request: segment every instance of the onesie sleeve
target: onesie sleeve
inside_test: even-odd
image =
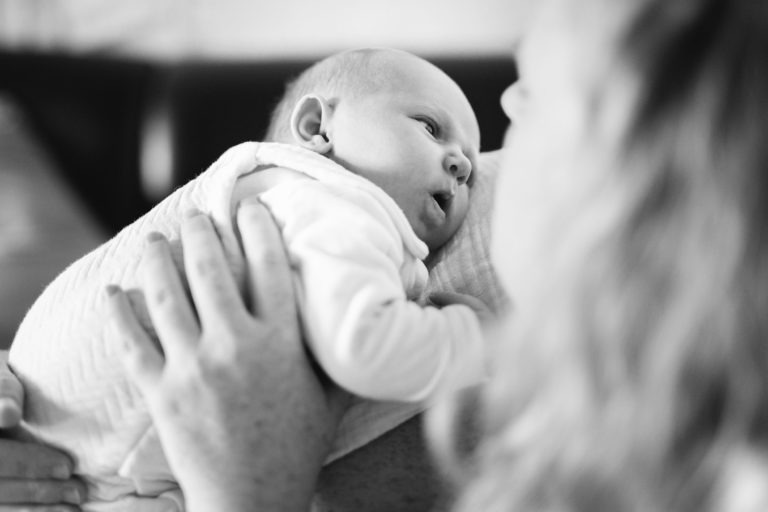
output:
[[[407,299],[399,274],[405,255],[403,242],[392,220],[373,198],[365,194],[352,194],[313,180],[275,194],[268,192],[263,198],[281,224],[288,253],[298,273],[303,320],[309,345],[322,367],[337,384],[358,395],[376,400],[423,401],[448,388],[461,388],[480,382],[484,376],[483,340],[479,323],[473,311],[464,305],[454,305],[443,308],[423,307]]]

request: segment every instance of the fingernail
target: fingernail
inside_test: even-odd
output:
[[[166,239],[165,238],[161,233],[154,231],[150,232],[147,236],[147,241],[151,243],[155,242]]]
[[[80,490],[76,488],[70,488],[65,491],[64,497],[64,501],[74,504],[80,504],[82,500]]]
[[[54,467],[52,471],[52,476],[57,479],[69,479],[71,476],[71,469],[68,465],[62,464],[64,465],[59,465]]]

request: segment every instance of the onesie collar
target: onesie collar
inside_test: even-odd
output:
[[[298,146],[282,143],[257,143],[257,156],[276,165],[297,170],[311,177],[329,183],[352,187],[356,188],[369,194],[376,199],[392,218],[407,248],[416,258],[423,260],[428,256],[429,250],[426,244],[416,235],[405,214],[393,198],[377,185],[362,176],[353,173],[337,163],[326,157],[313,151]]]

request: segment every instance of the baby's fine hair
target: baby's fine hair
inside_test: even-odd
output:
[[[333,99],[339,95],[352,94],[363,94],[384,83],[381,76],[383,70],[377,65],[376,56],[396,50],[370,48],[345,51],[335,54],[319,61],[304,71],[294,79],[287,83],[284,94],[273,110],[265,138],[269,142],[291,142],[290,120],[294,107],[303,96],[312,93],[323,95],[333,106]]]
[[[470,467],[469,481],[458,510],[560,510],[566,512],[721,512],[727,510],[721,500],[743,455],[768,453],[768,2],[752,0],[557,0],[557,7],[583,11],[600,3],[625,10],[612,50],[612,61],[590,85],[591,128],[600,128],[600,102],[621,97],[623,115],[609,144],[581,144],[579,157],[595,152],[596,166],[572,162],[568,172],[600,178],[589,180],[590,201],[575,204],[565,213],[561,233],[548,233],[550,259],[536,261],[540,269],[533,302],[522,301],[512,320],[512,335],[499,341],[506,351],[496,354],[495,379],[483,392],[483,438]],[[605,20],[596,15],[587,28],[596,32],[607,30]],[[764,486],[768,471],[764,466],[759,485]],[[587,225],[589,238],[578,237]],[[589,44],[572,38],[571,45]]]

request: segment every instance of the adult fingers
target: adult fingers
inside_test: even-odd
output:
[[[297,313],[290,266],[279,230],[268,209],[257,200],[247,200],[241,203],[237,216],[238,225],[242,240],[243,248],[248,264],[248,290],[251,300],[253,314],[258,317],[277,319],[288,322],[296,322]]]
[[[134,311],[125,293],[117,286],[111,285],[107,287],[108,304],[115,339],[121,340],[121,356],[124,366],[134,382],[143,390],[152,387],[160,379],[164,365],[164,359],[158,348],[138,320]]]
[[[81,511],[80,507],[74,505],[54,504],[46,505],[24,504],[4,505],[0,504],[0,512],[79,512]]]
[[[0,428],[7,428],[15,426],[20,422],[24,394],[23,387],[18,379],[11,371],[7,361],[8,355],[8,351],[0,351]]]
[[[18,504],[15,510],[24,509],[19,507],[23,504],[31,510],[40,510],[31,505],[60,504],[66,503],[76,505],[82,504],[85,494],[84,484],[76,480],[63,481],[51,480],[12,480],[0,480],[0,503],[7,505]],[[7,510],[14,510],[12,507]],[[75,510],[73,507],[68,510]]]
[[[157,232],[149,235],[141,263],[142,267],[144,290],[150,317],[159,337],[162,341],[164,350],[170,354],[178,350],[185,352],[188,347],[199,339],[200,329],[180,276],[172,257],[169,242]]]
[[[64,453],[49,446],[32,442],[27,442],[10,439],[0,439],[0,475],[0,479],[49,479],[66,480],[71,477],[73,469],[72,460]]]
[[[184,261],[190,288],[203,329],[206,330],[218,324],[230,325],[234,314],[245,311],[245,307],[230,269],[225,257],[221,243],[210,220],[202,214],[187,215],[182,224],[182,240],[184,251]]]

